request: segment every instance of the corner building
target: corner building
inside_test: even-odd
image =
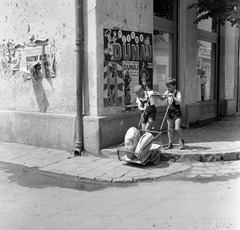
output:
[[[82,110],[83,110],[81,131],[84,150],[98,155],[101,149],[122,142],[127,129],[132,126],[137,126],[140,118],[140,112],[129,105],[134,105],[135,97],[133,89],[136,84],[143,84],[155,91],[162,93],[166,90],[165,82],[170,76],[177,79],[177,88],[182,95],[183,126],[188,127],[194,123],[223,116],[227,116],[239,112],[239,29],[228,24],[214,27],[211,19],[202,21],[198,24],[194,24],[196,17],[196,11],[187,9],[189,5],[195,2],[191,0],[100,0],[66,1],[62,0],[38,1],[10,1],[2,0],[1,5],[1,38],[4,42],[1,47],[2,65],[0,69],[1,77],[0,120],[0,140],[71,150],[75,149],[76,134],[77,130],[76,125],[78,103],[76,103],[77,91],[83,94]],[[76,61],[75,43],[77,18],[75,9],[80,1],[83,5],[83,25],[82,32],[84,40],[83,44],[82,73],[82,85],[80,89],[76,83],[78,63]],[[43,62],[39,58],[46,52],[51,75],[49,76],[42,70],[43,76],[34,83],[28,69],[39,60],[44,68]],[[157,114],[155,129],[159,129],[162,120],[166,109],[165,101],[156,100]],[[41,38],[46,43],[37,42]],[[20,62],[20,68],[14,65]],[[28,44],[32,37],[33,43]]]

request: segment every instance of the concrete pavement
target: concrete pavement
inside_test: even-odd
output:
[[[1,161],[4,162],[21,165],[28,167],[36,167],[41,171],[52,174],[68,176],[74,179],[85,179],[106,182],[130,182],[142,180],[153,179],[181,172],[188,170],[191,166],[182,162],[175,163],[171,162],[165,162],[155,166],[151,165],[142,167],[143,166],[129,165],[122,161],[117,160],[113,158],[107,158],[99,156],[87,156],[77,157],[65,151],[61,150],[51,149],[13,143],[0,142],[0,151]]]
[[[41,172],[46,173],[66,176],[72,179],[85,179],[106,182],[132,182],[144,180],[151,180],[182,172],[186,173],[187,177],[195,177],[200,176],[207,177],[215,175],[240,174],[240,168],[240,153],[240,115],[238,114],[212,123],[207,125],[202,125],[183,130],[187,144],[185,150],[178,150],[176,143],[174,150],[162,150],[162,161],[156,166],[150,164],[145,166],[128,164],[124,161],[118,161],[116,153],[116,146],[102,150],[102,155],[98,156],[94,156],[89,153],[84,152],[82,157],[77,157],[66,151],[26,145],[14,143],[0,142],[0,161],[9,163],[22,165],[28,167],[37,167]]]
[[[185,160],[205,162],[217,161],[222,160],[226,161],[231,160],[240,160],[240,113],[237,114],[232,116],[225,117],[220,120],[212,122],[208,124],[203,124],[188,128],[189,129],[183,129],[183,133],[185,138],[186,146],[184,150],[179,150],[178,147],[179,145],[176,134],[175,137],[174,148],[170,150],[166,150],[162,149],[163,156],[162,160],[182,161]],[[102,154],[107,157],[112,157],[116,156],[117,152],[117,146],[114,146],[101,150]],[[163,136],[163,143],[168,143],[167,135],[166,132]]]

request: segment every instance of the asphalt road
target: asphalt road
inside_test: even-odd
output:
[[[213,172],[206,177],[205,174],[201,174],[186,172],[154,181],[125,184],[121,186],[109,186],[108,184],[87,182],[87,181],[78,182],[74,181],[69,182],[66,178],[54,177],[40,173],[37,170],[5,163],[0,163],[0,229],[9,230],[39,230],[37,229],[52,230],[80,229],[87,230],[112,230],[131,229],[135,230],[157,229],[188,230],[197,229],[195,230],[227,229],[236,230],[240,229],[240,180],[239,173],[226,171],[225,174],[218,175]],[[231,167],[239,168],[239,162],[226,162],[223,166],[225,169],[227,163]],[[198,166],[198,170],[194,169],[194,171],[201,171],[201,167]],[[195,175],[194,177],[188,175]]]

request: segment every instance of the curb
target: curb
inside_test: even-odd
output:
[[[163,161],[166,161],[170,159],[177,161],[192,161],[207,162],[226,161],[231,161],[240,160],[240,151],[238,152],[237,152],[233,151],[235,152],[217,153],[208,153],[202,154],[194,153],[179,155],[181,154],[163,153]]]
[[[182,163],[183,162],[178,162],[179,165],[174,164],[170,163],[167,169],[165,167],[164,162],[160,163],[158,167],[157,166],[138,168],[132,167],[125,175],[121,176],[116,176],[114,172],[110,175],[106,176],[104,175],[98,175],[98,172],[91,176],[87,176],[83,174],[79,175],[70,174],[70,173],[62,171],[63,172],[52,170],[46,170],[38,166],[30,166],[3,161],[0,161],[1,163],[13,165],[24,170],[25,169],[30,172],[36,172],[44,176],[55,178],[58,182],[63,183],[70,183],[76,188],[79,186],[85,186],[81,184],[88,183],[95,183],[99,185],[104,183],[104,186],[115,186],[120,185],[127,184],[131,185],[140,182],[144,182],[153,181],[162,178],[177,174],[178,173],[182,173],[190,169],[191,167],[190,165]],[[127,167],[124,165],[120,165],[122,166],[116,168],[116,171],[121,171],[121,167]],[[87,169],[86,172],[87,175]]]
[[[65,151],[45,148],[40,148],[33,146],[18,144],[6,143],[2,142],[2,147],[0,150],[1,158],[0,162],[20,166],[38,173],[51,176],[57,179],[73,181],[75,183],[80,183],[84,181],[97,182],[112,184],[118,183],[122,184],[128,182],[129,184],[142,181],[150,181],[165,177],[188,170],[191,168],[190,164],[182,162],[161,162],[156,166],[151,164],[142,166],[131,165],[125,162],[120,162],[118,159],[108,158],[100,156],[96,157],[97,156],[76,157]],[[116,153],[114,157],[117,157]]]
[[[217,153],[189,153],[185,154],[166,152],[162,152],[162,156],[161,161],[182,161],[180,162],[187,161],[192,161],[207,162],[226,161],[231,161],[240,160],[240,150],[238,151],[229,152]],[[100,153],[103,157],[118,158],[117,155],[117,148],[113,147],[114,148],[102,149]]]

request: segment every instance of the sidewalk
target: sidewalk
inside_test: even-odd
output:
[[[183,132],[186,143],[186,146],[184,150],[179,150],[178,147],[179,146],[178,141],[175,134],[174,148],[169,150],[162,150],[163,155],[162,160],[182,161],[187,160],[193,161],[208,162],[224,160],[224,161],[233,160],[240,160],[240,113],[236,114],[238,115],[229,116],[222,119],[218,121],[214,121],[209,124],[198,125],[195,127],[191,127],[187,129],[183,129]],[[107,157],[113,157],[117,155],[117,146],[112,147],[101,150],[101,154]],[[163,136],[163,143],[167,144],[168,142],[167,134],[165,133]]]
[[[128,164],[126,162],[117,160],[116,149],[118,148],[114,147],[102,150],[102,156],[93,156],[88,153],[84,152],[82,157],[77,157],[66,151],[14,143],[0,142],[0,161],[9,163],[38,168],[41,172],[46,173],[66,176],[72,179],[85,179],[97,181],[112,182],[130,182],[155,179],[186,171],[190,169],[194,166],[204,166],[205,162],[211,161],[209,164],[216,166],[216,172],[218,173],[217,168],[223,161],[236,160],[240,160],[240,113],[238,115],[227,117],[219,121],[214,122],[209,125],[200,126],[183,130],[187,145],[185,150],[177,150],[177,144],[173,150],[163,151],[162,161],[158,166],[148,165],[143,166]],[[235,165],[237,171],[239,164]]]

